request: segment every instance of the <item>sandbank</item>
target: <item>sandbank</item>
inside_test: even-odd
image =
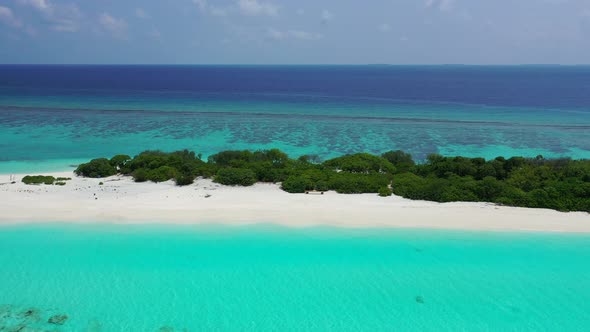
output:
[[[130,177],[120,176],[98,179],[77,177],[71,172],[41,173],[58,177],[72,177],[65,186],[51,185],[26,185],[20,181],[25,174],[13,175],[15,183],[10,183],[10,174],[0,174],[0,224],[64,222],[81,223],[109,222],[129,224],[146,223],[193,224],[208,223],[218,223],[232,225],[243,225],[257,223],[273,223],[293,227],[324,225],[342,227],[391,227],[499,231],[522,231],[590,233],[590,214],[583,212],[560,212],[552,210],[508,207],[487,203],[458,202],[440,203],[405,199],[398,196],[380,197],[375,194],[358,194],[350,195],[327,192],[323,194],[290,194],[281,190],[278,184],[258,183],[251,187],[232,187],[219,185],[208,179],[198,179],[193,185],[178,187],[171,181],[160,183],[135,183]]]

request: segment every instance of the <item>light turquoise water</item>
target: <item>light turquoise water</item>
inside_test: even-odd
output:
[[[589,331],[590,325],[590,237],[586,235],[486,233],[394,230],[346,230],[329,228],[289,229],[272,226],[259,226],[246,228],[161,226],[68,225],[34,226],[0,227],[0,326],[18,323],[18,314],[31,307],[37,309],[39,319],[28,317],[30,325],[48,327],[44,322],[51,315],[64,312],[70,318],[58,331],[156,331],[166,325],[181,331],[317,331]]]
[[[399,149],[412,153],[418,161],[430,153],[491,158],[498,156],[529,156],[590,158],[590,113],[560,110],[449,104],[397,104],[393,103],[357,104],[353,101],[327,101],[303,103],[203,100],[134,99],[124,100],[58,99],[36,97],[17,100],[6,98],[0,101],[0,106],[16,104],[28,108],[8,107],[0,110],[0,173],[21,173],[71,169],[70,165],[75,165],[96,157],[110,157],[118,153],[135,154],[148,149],[174,150],[187,148],[207,156],[220,151],[232,149],[261,149],[278,148],[295,157],[305,154],[319,154],[323,159],[361,151],[376,153]]]

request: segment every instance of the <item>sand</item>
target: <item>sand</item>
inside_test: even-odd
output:
[[[198,179],[192,186],[178,187],[171,181],[163,183],[134,183],[130,177],[116,176],[102,179],[78,178],[72,172],[42,173],[59,177],[73,177],[65,186],[49,185],[25,185],[20,180],[24,174],[13,175],[16,183],[10,183],[8,174],[0,175],[0,224],[61,222],[160,223],[183,224],[216,223],[235,225],[258,223],[273,223],[295,227],[322,225],[345,227],[395,227],[498,231],[525,231],[590,233],[590,214],[583,212],[564,213],[552,210],[507,207],[486,203],[455,202],[451,203],[440,203],[405,199],[398,196],[380,197],[375,194],[363,194],[347,195],[327,191],[324,195],[314,194],[291,194],[283,192],[277,184],[257,184],[251,187],[237,187],[223,186],[206,179]]]

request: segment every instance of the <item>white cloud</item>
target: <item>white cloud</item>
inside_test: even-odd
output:
[[[216,16],[220,16],[224,17],[233,14],[239,14],[247,16],[267,16],[274,17],[278,16],[279,7],[271,3],[258,0],[237,0],[231,5],[222,7],[214,6],[207,0],[191,0],[193,2],[201,13]]]
[[[327,10],[323,10],[321,14],[321,19],[323,23],[326,23],[332,20],[333,20],[334,16],[331,12]]]
[[[299,30],[292,30],[282,31],[272,28],[267,28],[267,37],[274,40],[285,40],[289,39],[300,40],[317,40],[322,38],[323,36],[320,34]]]
[[[2,6],[0,6],[0,22],[11,27],[18,28],[22,27],[23,25],[21,21],[16,17],[10,8]]]
[[[452,9],[454,5],[455,0],[440,0],[439,7],[440,10],[444,11],[448,11]]]
[[[212,6],[209,4],[207,0],[192,0],[193,2],[201,12],[205,14],[209,14],[215,16],[227,16],[228,14],[229,9],[220,7]]]
[[[80,22],[83,16],[79,8],[75,5],[68,5],[60,7],[55,7],[52,14],[50,15],[49,20],[53,22],[52,28],[57,31],[74,32],[79,31]]]
[[[391,26],[390,25],[386,23],[382,23],[379,27],[379,31],[380,30],[383,32],[387,32],[391,30]]]
[[[48,0],[16,0],[22,5],[30,6],[41,14],[48,23],[49,21],[51,30],[63,32],[75,32],[79,30],[80,22],[83,15],[76,4],[63,4],[56,5]]]
[[[199,9],[199,10],[204,11],[207,9],[208,5],[207,0],[193,0],[193,3],[195,3]]]
[[[291,37],[296,39],[303,40],[317,40],[322,38],[323,37],[321,34],[313,33],[308,32],[299,30],[289,30],[288,32]]]
[[[77,32],[79,28],[76,22],[68,20],[62,20],[64,21],[56,22],[52,27],[52,29],[56,31],[63,32]]]
[[[216,7],[210,7],[209,12],[210,10],[211,15],[216,16],[227,16],[227,9]]]
[[[143,19],[150,19],[151,17],[144,9],[140,8],[136,8],[135,11],[136,18],[137,17]]]
[[[127,25],[126,21],[122,19],[118,19],[105,12],[99,15],[99,22],[102,27],[109,32],[115,37],[120,38],[125,38],[127,33]]]
[[[53,11],[53,7],[50,2],[49,2],[45,0],[18,0],[19,3],[24,5],[28,5],[42,12],[46,13],[50,13]]]
[[[281,40],[285,38],[285,34],[284,33],[273,28],[268,28],[267,31],[267,36],[271,39],[277,40]]]
[[[424,5],[428,8],[437,8],[442,11],[448,11],[452,10],[454,6],[455,0],[426,0]]]
[[[264,2],[260,2],[257,0],[238,0],[238,7],[240,11],[243,15],[254,16],[259,16],[257,15],[266,16],[278,16],[278,7],[270,3]]]
[[[154,28],[149,34],[149,36],[156,40],[160,41],[162,39],[162,35],[160,31],[158,29]]]

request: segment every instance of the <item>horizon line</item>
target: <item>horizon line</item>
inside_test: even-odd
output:
[[[454,64],[450,63],[430,64],[397,64],[377,63],[355,64],[331,64],[319,63],[311,64],[295,63],[273,64],[234,63],[180,63],[176,64],[172,63],[0,63],[0,66],[373,66],[412,67],[433,67],[437,66],[440,67],[444,66],[449,67],[525,67],[563,67],[586,66],[590,66],[590,63],[584,64],[583,63],[577,64],[526,63],[518,64]]]

